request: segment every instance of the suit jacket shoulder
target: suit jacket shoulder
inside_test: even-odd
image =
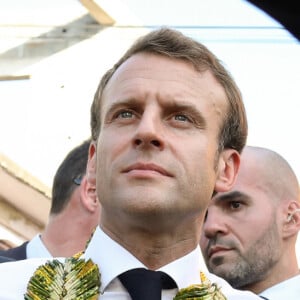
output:
[[[0,256],[0,263],[6,262],[15,261],[14,259],[8,257],[2,256]]]
[[[22,260],[27,258],[26,252],[26,248],[28,243],[28,240],[21,245],[17,247],[6,250],[4,250],[0,251],[0,256],[2,256],[12,258],[16,260]]]

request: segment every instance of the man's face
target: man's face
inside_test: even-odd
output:
[[[276,220],[276,210],[272,196],[265,184],[259,177],[259,172],[255,172],[255,165],[246,169],[241,169],[236,182],[231,192],[217,194],[212,200],[208,208],[203,228],[203,233],[201,237],[200,244],[209,271],[219,276],[225,278],[234,288],[242,288],[264,279],[278,261],[281,254],[281,240],[278,227]]]
[[[205,209],[215,186],[218,161],[216,157],[219,129],[226,111],[227,103],[224,90],[209,72],[199,73],[187,62],[151,54],[141,53],[135,55],[122,64],[110,80],[104,91],[101,112],[102,125],[95,152],[90,158],[95,161],[97,184],[97,193],[102,205],[102,221],[106,222],[108,214],[115,216],[108,221],[116,222],[129,215],[133,222],[136,218],[154,220],[158,217],[164,216],[165,222],[171,222],[175,219],[194,215]]]

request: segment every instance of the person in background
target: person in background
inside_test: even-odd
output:
[[[71,256],[85,249],[86,244],[95,228],[99,224],[100,208],[99,200],[92,200],[85,194],[86,176],[85,176],[90,140],[87,140],[69,152],[60,165],[54,177],[52,188],[52,200],[48,222],[44,230],[41,234],[37,234],[33,239],[22,244],[21,246],[7,250],[0,251],[0,255],[12,258],[16,260],[38,257],[66,257]]]
[[[299,299],[300,291],[300,276],[295,247],[297,236],[300,226],[299,184],[295,174],[286,160],[274,151],[264,148],[247,146],[243,151],[241,158],[241,164],[237,179],[231,191],[223,193],[217,193],[213,198],[208,208],[200,244],[208,269],[213,273],[224,278],[235,288],[252,291],[271,300],[284,299],[294,300]]]
[[[173,29],[162,28],[152,31],[137,40],[118,62],[102,78],[95,95],[91,110],[92,141],[90,145],[86,176],[87,180],[87,195],[93,200],[99,199],[101,206],[100,224],[94,233],[84,254],[85,260],[98,266],[101,279],[99,294],[100,299],[166,300],[182,298],[188,286],[201,283],[203,267],[199,243],[202,223],[209,203],[214,192],[224,192],[230,190],[235,180],[240,160],[240,153],[245,145],[247,134],[247,120],[240,92],[233,79],[213,53],[202,44]],[[0,299],[19,299],[24,294],[28,282],[36,282],[37,274],[32,278],[35,268],[46,261],[41,259],[0,264],[0,271],[15,277],[13,282],[7,278],[0,278]],[[212,274],[206,273],[209,280],[221,289],[202,287],[215,298],[221,293],[225,295],[227,300],[254,300],[260,298],[251,292],[234,290],[226,281]],[[92,292],[81,280],[77,292]],[[60,280],[66,277],[64,273]]]

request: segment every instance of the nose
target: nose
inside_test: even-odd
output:
[[[136,130],[133,140],[134,146],[140,148],[150,148],[159,150],[163,150],[165,143],[163,137],[163,122],[155,112],[149,113],[145,112],[141,118]]]
[[[203,226],[203,234],[207,239],[211,239],[212,238],[219,234],[225,234],[228,230],[226,225],[225,222],[225,218],[219,212],[218,208],[216,207],[209,207],[207,211],[205,220]]]

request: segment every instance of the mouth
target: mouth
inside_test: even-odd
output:
[[[215,255],[220,254],[220,253],[230,251],[231,249],[225,247],[219,246],[212,246],[208,251],[208,258],[210,258]]]
[[[132,172],[141,173],[157,173],[161,175],[169,177],[173,177],[172,174],[171,174],[163,168],[162,167],[152,163],[136,163],[124,169],[122,173],[134,173]]]

